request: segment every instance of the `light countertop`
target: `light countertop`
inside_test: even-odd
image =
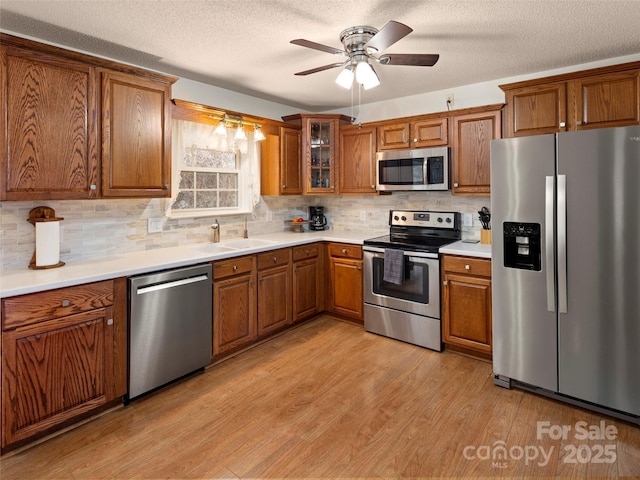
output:
[[[280,248],[289,247],[321,241],[349,243],[362,245],[365,239],[385,234],[385,231],[343,231],[329,230],[325,231],[299,233],[291,232],[282,232],[252,236],[245,240],[236,238],[224,240],[219,243],[201,243],[175,247],[160,248],[145,251],[69,261],[63,267],[50,269],[34,270],[27,268],[0,271],[0,298],[13,296],[127,276],[142,274],[160,270],[180,267]],[[478,243],[474,244],[458,241],[440,249],[441,253],[491,258],[491,246]],[[235,242],[246,243],[240,246]],[[232,244],[236,248],[228,248]]]
[[[448,254],[468,256],[491,259],[491,244],[469,243],[462,241],[457,241],[439,249],[440,253],[444,254]]]
[[[0,274],[0,298],[7,297],[121,277],[141,274],[161,270],[191,265],[279,248],[295,246],[320,241],[351,243],[361,245],[365,239],[384,234],[386,232],[358,232],[329,230],[323,231],[298,233],[292,232],[283,232],[253,236],[246,240],[246,245],[233,249],[224,247],[244,239],[223,239],[219,244],[203,243],[120,254],[104,257],[88,258],[69,261],[60,268],[32,270],[26,266],[21,269],[3,270]]]

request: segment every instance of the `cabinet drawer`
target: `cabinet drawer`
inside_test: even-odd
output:
[[[295,247],[293,249],[293,261],[303,260],[304,259],[317,257],[319,254],[320,245],[316,243],[312,244]]]
[[[483,259],[468,257],[463,257],[444,255],[443,258],[443,270],[449,272],[453,272],[487,277],[491,277],[491,261],[487,259]]]
[[[29,294],[2,299],[2,329],[7,330],[22,326],[40,322],[48,319],[67,316],[108,306],[113,304],[113,280],[105,281]]]
[[[335,257],[340,257],[356,259],[362,259],[362,248],[360,245],[344,244],[335,244],[329,244],[328,250],[330,256]]]
[[[283,249],[274,250],[263,253],[257,255],[257,265],[259,270],[271,267],[288,264],[291,260],[291,248],[285,248]]]
[[[255,255],[233,258],[228,260],[218,261],[214,262],[213,267],[214,279],[218,279],[236,275],[254,270],[255,266]]]

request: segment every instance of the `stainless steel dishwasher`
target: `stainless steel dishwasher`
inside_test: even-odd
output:
[[[206,264],[129,277],[129,366],[128,399],[136,397],[204,367],[210,363],[212,352],[212,270],[211,264]]]

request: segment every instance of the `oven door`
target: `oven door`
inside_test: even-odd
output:
[[[418,252],[405,252],[404,259],[404,264],[405,277],[404,282],[400,285],[384,281],[384,249],[364,246],[364,303],[440,319],[439,258],[437,254]]]

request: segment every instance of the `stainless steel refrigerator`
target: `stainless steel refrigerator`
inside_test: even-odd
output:
[[[632,421],[640,421],[640,127],[615,128],[496,140],[491,145],[493,363],[495,383],[504,386],[534,387],[549,395],[595,408],[612,409],[614,415],[631,416]]]

